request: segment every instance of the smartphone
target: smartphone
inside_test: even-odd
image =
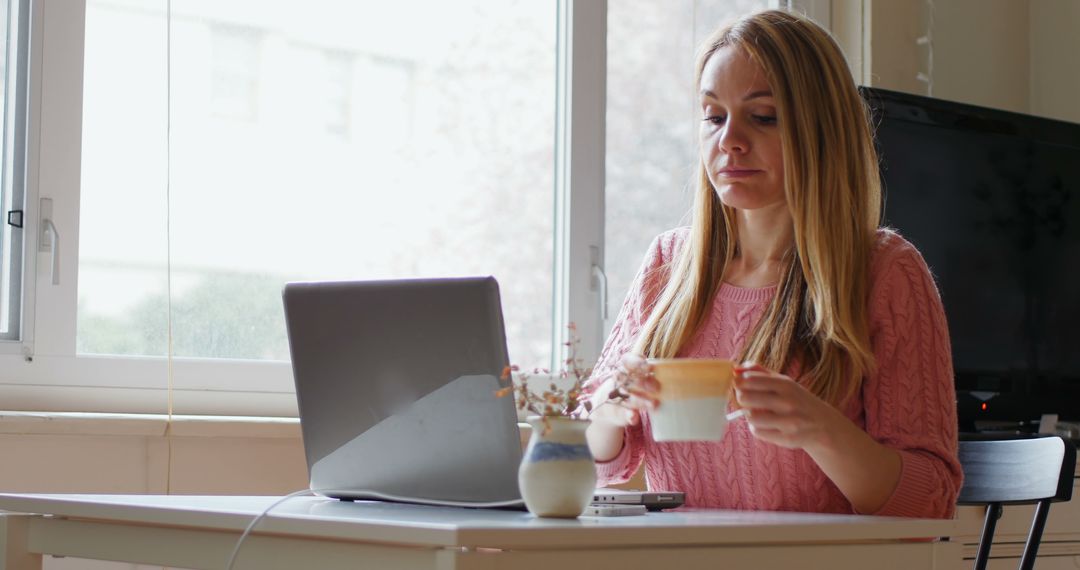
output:
[[[596,489],[592,503],[611,503],[623,505],[644,505],[650,511],[657,511],[679,507],[684,504],[685,496],[684,492],[627,490],[611,489]]]
[[[643,515],[647,513],[647,508],[643,505],[605,504],[590,504],[583,513],[583,516],[626,516]]]

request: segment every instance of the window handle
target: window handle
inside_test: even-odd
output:
[[[601,316],[604,321],[608,320],[607,278],[603,269],[598,265],[593,265],[592,270],[593,276],[598,286],[599,292],[599,301],[601,308]]]
[[[599,247],[595,246],[590,246],[590,251],[592,259],[592,276],[593,280],[590,289],[593,290],[598,290],[601,316],[603,321],[602,326],[605,324],[608,318],[608,287],[606,274],[600,264],[599,255]]]
[[[59,235],[56,227],[51,219],[46,218],[42,222],[44,226],[44,231],[51,234],[51,239],[49,244],[49,248],[51,260],[51,281],[52,285],[59,285]]]

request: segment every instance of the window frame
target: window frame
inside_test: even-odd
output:
[[[36,335],[17,343],[6,343],[0,357],[0,396],[6,409],[134,413],[166,411],[172,388],[172,409],[178,413],[230,415],[296,416],[291,366],[287,363],[214,359],[80,355],[75,354],[83,64],[86,0],[62,3],[34,1],[37,49],[30,50],[40,88],[31,94],[31,104],[38,104],[38,123],[29,125],[41,141],[30,146],[32,164],[50,164],[48,170],[33,169],[34,179],[28,181],[28,193],[53,199],[53,216],[60,233],[60,274],[65,277],[55,286],[28,262],[26,274],[36,276],[24,297],[24,307],[36,309]],[[568,212],[569,219],[557,221],[556,258],[566,269],[554,271],[557,311],[553,311],[553,346],[561,346],[568,322],[575,322],[583,335],[581,354],[587,359],[598,355],[601,332],[596,289],[588,287],[593,264],[579,253],[599,244],[603,234],[603,114],[589,111],[603,108],[604,82],[588,76],[602,75],[605,43],[606,17],[606,0],[560,0],[557,7],[559,40],[557,98],[560,105],[574,105],[578,110],[579,121],[570,123],[571,114],[557,108],[557,140],[571,144],[565,152],[556,148],[556,212]],[[594,116],[589,126],[580,118]]]
[[[0,224],[8,225],[7,212],[22,211],[22,228],[12,228],[10,245],[11,259],[3,270],[8,273],[10,285],[8,300],[8,332],[0,335],[0,354],[10,351],[20,351],[22,347],[11,344],[22,341],[28,335],[24,323],[32,322],[32,311],[28,314],[22,301],[25,292],[31,289],[27,284],[27,260],[30,245],[36,244],[36,240],[28,239],[37,228],[36,217],[32,217],[28,207],[31,203],[26,190],[28,135],[30,131],[28,105],[30,98],[30,38],[31,0],[10,0],[7,28],[4,32],[7,43],[5,73],[11,78],[13,67],[15,81],[8,84],[3,111],[4,137],[11,147],[4,152],[12,155],[10,172],[5,169],[3,183],[11,192],[11,204],[6,204]],[[12,22],[10,4],[15,6],[16,21]],[[15,33],[15,41],[11,42],[6,34],[13,29]],[[9,119],[13,121],[9,131],[7,123]],[[8,160],[6,155],[1,160]]]
[[[295,416],[297,412],[290,364],[279,362],[157,357],[88,356],[76,355],[79,205],[81,168],[83,61],[86,1],[53,2],[16,0],[30,3],[29,83],[26,188],[27,200],[26,231],[36,231],[38,198],[53,198],[53,218],[60,232],[60,285],[52,285],[41,254],[24,257],[23,338],[18,342],[0,342],[0,400],[8,410],[156,413],[171,411],[186,414]],[[555,214],[552,315],[552,347],[561,347],[567,338],[567,325],[575,322],[581,341],[578,354],[589,364],[599,355],[606,334],[600,301],[605,300],[609,311],[617,311],[619,300],[606,298],[603,270],[607,0],[557,0],[556,130],[554,208]],[[23,241],[36,251],[37,239]],[[831,0],[803,0],[827,5]],[[553,361],[565,356],[555,349]],[[778,7],[791,0],[773,0]]]
[[[552,336],[553,356],[559,363],[565,358],[569,324],[574,323],[579,338],[578,355],[589,365],[598,357],[606,334],[603,325],[601,301],[606,301],[606,278],[603,278],[604,198],[605,179],[607,8],[607,0],[560,0],[558,7],[556,103],[555,219],[553,285],[553,319]],[[551,369],[560,368],[554,361]]]

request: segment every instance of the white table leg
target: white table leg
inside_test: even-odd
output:
[[[31,515],[13,514],[0,514],[0,570],[42,570],[42,555],[28,552],[28,528]]]

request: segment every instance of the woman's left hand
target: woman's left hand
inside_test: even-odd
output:
[[[735,367],[735,394],[737,401],[743,408],[752,434],[759,439],[787,448],[809,449],[826,445],[830,435],[843,425],[837,422],[846,419],[840,412],[788,376],[749,361]]]

